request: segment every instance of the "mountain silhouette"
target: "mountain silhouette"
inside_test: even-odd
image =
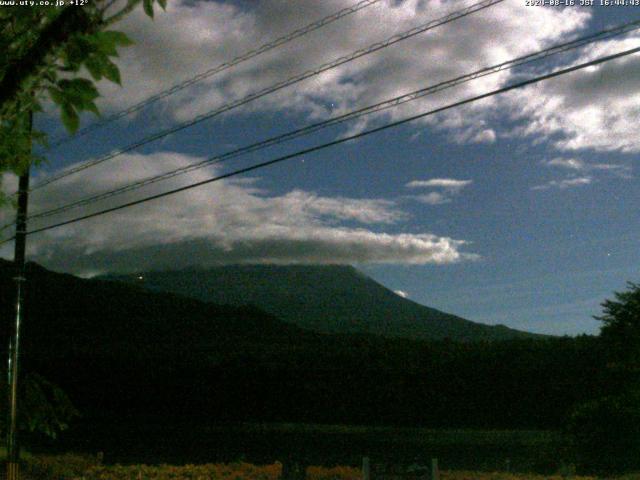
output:
[[[132,275],[110,276],[106,278],[140,284],[150,290],[170,292],[203,301],[233,306],[252,305],[284,321],[302,328],[324,333],[360,333],[380,335],[387,337],[426,340],[450,339],[459,341],[504,340],[530,337],[534,334],[511,329],[502,325],[488,325],[474,322],[417,303],[396,294],[351,266],[333,265],[290,266],[272,265],[232,265],[203,269],[189,269],[177,271],[143,272]]]

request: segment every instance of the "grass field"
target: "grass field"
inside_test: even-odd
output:
[[[240,460],[256,464],[267,464],[293,457],[306,464],[327,466],[344,465],[355,467],[361,465],[363,456],[369,457],[372,463],[401,463],[405,464],[430,462],[431,458],[438,458],[443,469],[455,470],[496,471],[508,470],[521,472],[552,473],[571,460],[567,458],[569,440],[560,433],[545,431],[467,430],[439,430],[420,428],[293,424],[282,423],[278,424],[249,424],[230,426],[166,425],[93,425],[90,432],[69,432],[77,442],[58,442],[61,451],[82,451],[94,454],[102,449],[106,463],[139,464],[231,463]],[[86,445],[94,445],[88,451]]]
[[[116,465],[108,466],[98,465],[95,458],[68,454],[59,456],[45,456],[29,455],[24,461],[22,471],[24,480],[140,480],[144,479],[163,480],[280,480],[282,464],[257,465],[241,462],[226,464],[210,464],[177,466],[165,465],[152,466],[144,465],[130,465],[126,466]],[[449,471],[441,471],[441,480],[596,480],[596,477],[562,475],[558,473],[551,475],[520,474],[500,472]],[[306,480],[361,480],[361,472],[358,468],[343,466],[329,467],[309,466],[306,472]],[[629,475],[624,477],[617,477],[616,480],[640,480],[640,475]]]
[[[443,480],[531,480],[567,478],[573,471],[568,438],[558,432],[538,431],[457,430],[365,426],[281,424],[247,424],[231,426],[205,427],[184,426],[179,429],[165,425],[130,426],[122,425],[121,429],[104,436],[104,465],[96,465],[96,449],[83,449],[88,455],[25,455],[25,469],[31,473],[29,479],[59,479],[82,478],[86,480],[155,479],[275,480],[280,476],[281,461],[292,461],[308,466],[308,480],[359,480],[362,457],[369,457],[373,472],[378,465],[429,465],[432,458],[438,458]],[[84,451],[57,444],[58,451]],[[624,480],[640,480],[640,476],[630,476]],[[593,478],[572,476],[581,479]]]

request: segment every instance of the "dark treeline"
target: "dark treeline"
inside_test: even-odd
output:
[[[573,406],[594,396],[612,379],[603,373],[604,353],[596,337],[530,339],[491,343],[418,342],[369,336],[325,335],[301,330],[252,308],[221,307],[171,295],[148,292],[134,286],[87,280],[51,273],[32,264],[23,337],[23,368],[35,371],[63,387],[83,414],[83,419],[136,417],[212,424],[237,421],[375,424],[460,428],[561,428]],[[3,318],[11,318],[12,292],[8,263],[4,263],[1,277]]]

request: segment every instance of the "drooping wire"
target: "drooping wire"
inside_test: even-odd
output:
[[[567,42],[555,45],[545,49],[488,67],[408,93],[310,125],[203,160],[199,162],[131,183],[115,189],[83,198],[55,208],[36,213],[30,216],[30,220],[47,217],[61,213],[141,188],[145,186],[250,153],[297,138],[311,134],[323,129],[395,107],[456,86],[483,77],[537,61],[587,45],[596,41],[600,41],[624,34],[640,28],[640,20],[636,20],[627,23]],[[12,225],[7,223],[0,231]]]
[[[380,2],[382,0],[362,0],[357,3],[332,14],[242,54],[227,62],[222,63],[172,86],[145,99],[127,108],[110,115],[105,118],[79,130],[74,136],[57,139],[49,143],[52,149],[72,141],[82,136],[99,129],[115,121],[138,111],[158,101],[237,65],[292,41],[347,16]]]
[[[401,33],[393,36],[384,41],[376,43],[313,69],[297,75],[239,99],[226,104],[216,109],[197,116],[192,119],[146,137],[127,146],[116,150],[106,155],[63,171],[34,185],[30,191],[36,190],[71,175],[95,166],[150,143],[246,104],[280,90],[322,73],[410,38],[422,33],[452,22],[505,1],[506,0],[483,0],[470,6]]]
[[[423,118],[503,93],[553,78],[640,52],[640,46],[620,52],[595,59],[590,61],[525,80],[441,107],[415,115],[349,136],[282,156],[214,177],[140,199],[67,220],[32,230],[26,233],[30,235],[42,232],[88,219],[96,217],[185,191],[204,185],[253,171],[311,153],[389,129]]]

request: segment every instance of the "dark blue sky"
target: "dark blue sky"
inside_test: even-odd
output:
[[[637,204],[640,193],[636,170],[640,141],[637,132],[640,100],[640,64],[638,55],[497,98],[484,104],[390,130],[255,172],[243,183],[205,187],[199,192],[104,217],[32,239],[31,256],[51,268],[89,275],[111,269],[128,270],[245,261],[350,262],[391,289],[404,292],[410,299],[472,320],[538,332],[558,334],[597,333],[599,303],[638,277],[640,228]],[[640,8],[584,7],[571,10],[524,6],[524,0],[507,3],[412,40],[259,102],[165,138],[82,177],[65,179],[56,191],[34,194],[33,212],[188,163],[416,88],[640,16]],[[280,2],[253,8],[230,3],[173,4],[152,23],[136,14],[122,26],[139,44],[122,56],[123,89],[105,85],[103,111],[114,111],[271,38],[351,4],[338,0],[322,5],[310,1]],[[50,163],[39,175],[91,158],[296,73],[462,6],[464,2],[446,2],[438,9],[418,0],[390,4],[384,1],[289,46],[270,53],[142,113],[49,153]],[[453,90],[348,130],[357,131],[510,83],[509,73]],[[330,140],[348,131],[343,127],[238,159],[217,169],[197,172],[205,177]],[[639,45],[640,37],[632,35],[535,65],[539,71]],[[189,258],[185,245],[194,239],[212,242],[211,258]],[[144,247],[166,244],[166,255],[144,259]],[[36,120],[48,131],[60,131],[53,116]],[[433,235],[434,247],[421,235]]]

